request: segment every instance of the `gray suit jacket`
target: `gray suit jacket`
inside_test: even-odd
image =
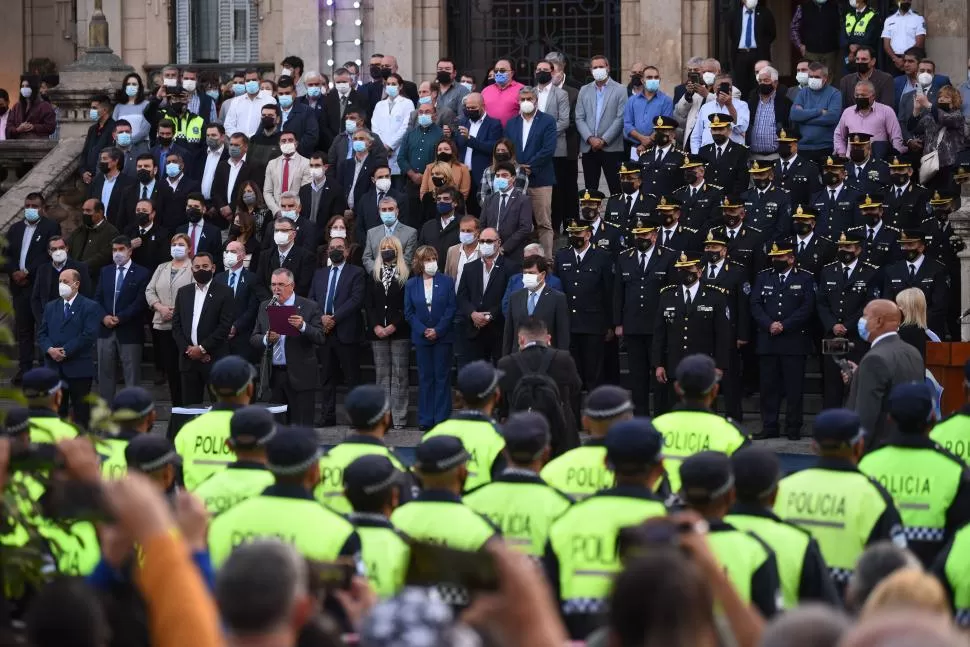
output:
[[[552,347],[569,352],[570,331],[566,296],[562,293],[545,286],[537,301],[533,315],[545,322],[551,337]],[[518,348],[517,333],[518,327],[528,316],[528,290],[523,288],[513,293],[510,297],[508,315],[505,320],[505,325],[503,333],[503,355],[508,355]]]
[[[550,83],[549,86],[549,96],[547,100],[545,112],[556,120],[557,143],[554,157],[565,157],[567,152],[566,132],[570,125],[571,117],[571,110],[569,97],[566,91]]]
[[[888,403],[890,392],[896,385],[911,382],[923,382],[925,378],[925,366],[919,351],[895,334],[881,340],[869,349],[862,358],[851,382],[849,397],[846,406],[857,412],[868,435],[866,443],[867,450],[877,447],[895,429],[895,425],[887,420]]]
[[[366,242],[363,254],[363,265],[368,274],[372,273],[379,250],[380,242],[385,236],[385,229],[383,223],[368,230]],[[395,235],[401,243],[404,254],[405,262],[410,266],[417,245],[418,233],[415,229],[398,222],[395,231]],[[444,270],[445,259],[439,259],[440,271]]]
[[[509,197],[506,208],[499,223],[498,213],[501,202],[501,194],[493,193],[486,201],[482,209],[481,222],[482,229],[489,228],[496,228],[502,241],[503,254],[516,261],[522,261],[524,248],[529,242],[528,238],[533,228],[533,213],[530,197],[518,189],[513,189]]]
[[[305,320],[306,328],[299,336],[287,336],[285,342],[285,355],[288,378],[293,389],[299,391],[315,390],[318,386],[318,376],[319,370],[315,348],[324,344],[325,336],[322,328],[320,307],[312,300],[297,296],[294,305]],[[260,367],[261,373],[261,392],[267,392],[272,361],[272,346],[267,347],[262,340],[270,328],[266,309],[271,300],[267,300],[259,304],[256,326],[250,338],[250,345],[263,353]]]
[[[588,83],[580,90],[576,107],[576,124],[580,137],[580,149],[582,153],[590,152],[589,137],[594,136],[605,140],[606,145],[602,150],[609,152],[622,152],[624,148],[623,135],[623,116],[628,97],[626,87],[610,78],[605,86],[601,112],[598,127],[596,121],[596,96],[597,92],[595,82]]]

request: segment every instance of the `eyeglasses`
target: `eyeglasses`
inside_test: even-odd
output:
[[[498,242],[498,240],[496,239],[492,239],[480,238],[479,241],[481,243],[490,244],[494,244]]]
[[[291,283],[283,283],[271,282],[271,288],[283,288],[293,284]]]

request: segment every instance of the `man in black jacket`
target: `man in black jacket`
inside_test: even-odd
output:
[[[281,108],[281,125],[295,134],[297,139],[297,150],[300,155],[307,157],[318,147],[319,133],[319,123],[316,113],[307,105],[297,102],[296,91],[292,78],[281,77],[277,87],[277,99]]]
[[[73,269],[78,271],[80,275],[80,281],[79,294],[91,298],[94,292],[94,286],[90,276],[87,264],[69,257],[69,250],[66,240],[58,234],[48,238],[47,249],[50,262],[43,262],[37,266],[34,275],[31,297],[31,310],[36,321],[41,321],[43,314],[44,307],[49,301],[59,298],[58,286],[60,273],[66,269]]]
[[[135,263],[144,267],[151,273],[161,264],[171,259],[170,250],[170,236],[168,230],[155,223],[156,213],[155,206],[151,200],[146,199],[137,201],[135,208],[135,221],[122,233],[132,239],[132,259]]]
[[[503,337],[503,355],[507,355],[515,349],[517,336],[520,325],[530,316],[539,319],[545,324],[549,340],[548,344],[556,348],[568,351],[570,344],[570,324],[566,298],[564,294],[548,287],[545,281],[550,268],[547,260],[540,254],[525,256],[522,270],[523,288],[515,292],[510,296]]]
[[[344,122],[347,112],[351,110],[359,111],[365,120],[370,114],[369,105],[365,96],[357,90],[352,90],[350,73],[346,68],[342,67],[336,70],[333,75],[334,89],[324,97],[324,117],[323,122],[324,136],[331,141],[340,133],[344,131]]]
[[[459,359],[459,367],[474,360],[486,360],[494,364],[502,355],[504,324],[502,301],[509,279],[519,271],[517,265],[501,254],[501,241],[495,228],[485,228],[479,236],[479,258],[465,264],[458,287],[457,298],[457,317],[462,318],[462,329],[466,338],[461,344],[465,353]]]
[[[299,246],[295,243],[297,232],[295,223],[285,218],[280,217],[273,222],[273,245],[261,252],[258,273],[262,288],[268,290],[271,286],[271,279],[275,270],[282,268],[290,271],[294,278],[295,291],[298,296],[308,295],[316,267],[315,254],[304,247]]]
[[[91,114],[95,116],[94,123],[89,127],[81,155],[81,169],[82,179],[87,185],[92,182],[97,171],[101,151],[105,148],[113,145],[114,120],[112,118],[112,107],[110,98],[106,95],[98,95],[92,98],[90,109]]]
[[[249,339],[255,325],[258,304],[269,296],[269,292],[263,289],[256,274],[243,267],[246,253],[244,244],[237,241],[227,243],[223,258],[224,271],[215,277],[214,282],[227,285],[234,294],[235,310],[235,318],[229,332],[229,352],[234,355],[238,355],[252,362],[258,361],[255,351],[249,343]]]
[[[117,147],[109,146],[100,152],[97,173],[89,186],[88,197],[99,199],[105,206],[105,218],[120,231],[123,225],[124,199],[126,191],[133,182],[131,178],[121,173],[123,154]]]
[[[457,212],[457,205],[460,199],[460,192],[455,187],[448,187],[437,194],[438,217],[424,223],[419,232],[418,245],[429,245],[435,247],[439,259],[445,259],[449,248],[459,243],[459,225],[460,217]],[[444,211],[446,205],[450,206],[450,211]]]
[[[180,233],[188,235],[192,244],[192,254],[197,254],[205,252],[211,256],[215,267],[214,272],[221,271],[221,253],[222,249],[221,232],[216,226],[201,220],[205,209],[205,200],[201,193],[193,193],[187,196],[185,217],[188,222],[175,229],[175,233]]]
[[[135,212],[137,203],[143,199],[152,200],[156,214],[160,217],[166,213],[166,204],[163,198],[162,182],[157,179],[157,166],[154,156],[150,153],[143,153],[135,160],[135,182],[126,187],[123,194],[123,203],[119,223],[121,232],[136,224]]]
[[[160,203],[164,205],[164,211],[161,211],[161,220],[160,224],[169,230],[178,230],[179,226],[188,223],[186,214],[187,202],[190,195],[197,194],[204,203],[204,198],[201,193],[201,185],[199,181],[187,177],[184,172],[184,161],[180,153],[169,153],[166,157],[166,164],[165,179],[160,181],[162,198]]]
[[[311,182],[302,186],[299,191],[299,199],[302,206],[302,212],[308,220],[314,224],[317,231],[317,245],[321,244],[326,234],[325,227],[330,218],[337,215],[342,215],[347,207],[342,188],[326,175],[326,154],[320,151],[316,151],[309,156]]]
[[[731,65],[732,75],[743,97],[747,95],[755,84],[754,66],[757,61],[770,58],[771,45],[776,37],[775,19],[771,11],[756,0],[736,0],[735,5],[729,16],[729,41],[732,47]]]
[[[210,207],[218,214],[210,219],[215,224],[221,229],[226,229],[232,221],[239,188],[249,180],[255,180],[263,174],[255,165],[247,159],[248,149],[250,140],[244,133],[235,133],[229,137],[228,157],[219,161],[216,168],[211,188],[210,201]],[[262,186],[261,177],[258,183]]]

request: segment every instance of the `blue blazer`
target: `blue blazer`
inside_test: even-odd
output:
[[[282,128],[286,130],[291,130],[295,133],[297,140],[297,149],[300,155],[309,158],[312,153],[316,151],[319,138],[319,129],[318,116],[315,110],[305,103],[294,101],[287,119]]]
[[[439,342],[452,343],[452,334],[453,320],[457,306],[454,280],[448,275],[437,273],[433,279],[432,305],[429,311],[425,299],[424,276],[416,276],[409,279],[405,286],[405,317],[411,327],[411,340],[415,346],[429,346]],[[426,328],[433,328],[437,335],[437,340],[433,342],[426,339],[423,334]]]
[[[495,118],[485,115],[477,136],[470,138],[463,137],[459,132],[454,133],[454,139],[459,149],[459,161],[464,163],[467,149],[472,148],[471,167],[471,177],[472,185],[477,188],[480,184],[484,171],[492,162],[492,151],[496,143],[503,135],[501,122]],[[469,129],[470,121],[463,115],[459,120],[459,125]]]
[[[365,287],[365,273],[363,268],[345,262],[338,276],[333,308],[333,315],[336,321],[334,332],[338,341],[345,344],[361,342],[363,329],[361,314],[364,305]],[[326,314],[325,310],[331,267],[322,267],[315,271],[310,291],[309,297],[319,305],[321,314]]]
[[[537,111],[531,128],[526,146],[522,147],[522,133],[523,119],[519,114],[507,122],[504,135],[511,140],[515,147],[517,161],[521,164],[525,164],[531,167],[529,186],[534,187],[553,186],[555,182],[553,163],[557,140],[557,127],[555,118],[547,114]]]
[[[151,276],[147,269],[132,262],[124,276],[124,280],[114,312],[119,319],[119,325],[112,329],[101,324],[99,334],[100,338],[108,338],[112,332],[116,333],[119,344],[142,344],[144,340],[144,313],[148,307],[144,293]],[[101,309],[100,318],[112,313],[117,270],[115,265],[112,263],[102,267],[94,300]]]
[[[901,99],[903,94],[903,90],[908,82],[908,78],[905,74],[900,76],[895,77],[893,82],[894,88],[894,110],[898,111]],[[950,79],[947,75],[935,74],[931,87],[931,92],[937,92],[943,87],[947,85],[951,85]]]
[[[93,378],[95,373],[94,356],[94,349],[103,313],[96,302],[82,295],[78,294],[71,307],[69,316],[65,319],[63,302],[60,298],[50,301],[45,307],[38,334],[37,343],[47,367],[57,371],[64,379]],[[46,352],[51,348],[63,348],[68,358],[61,362],[54,361]]]

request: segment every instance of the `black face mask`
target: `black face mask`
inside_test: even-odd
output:
[[[732,228],[732,229],[738,226],[741,221],[741,217],[737,215],[724,215],[724,221],[727,227]]]
[[[579,250],[585,247],[586,241],[584,237],[578,236],[570,236],[569,241],[570,245],[575,249]]]
[[[712,141],[719,146],[723,145],[728,139],[727,135],[722,134],[712,134]]]
[[[478,121],[481,117],[481,112],[477,110],[473,110],[465,109],[464,112],[465,116],[471,121]]]
[[[904,186],[909,180],[909,176],[905,174],[891,174],[891,181],[895,186],[900,187]]]
[[[635,192],[637,188],[634,182],[628,181],[620,181],[621,190],[624,194],[631,195]]]
[[[494,159],[498,162],[503,162],[511,160],[511,154],[507,152],[496,152],[494,155]]]
[[[918,259],[920,255],[920,251],[917,249],[907,249],[902,251],[905,258],[908,262],[912,262]]]
[[[436,187],[441,187],[445,185],[447,179],[437,176],[432,176],[431,181],[432,179],[432,184]]]
[[[697,179],[697,172],[694,170],[686,170],[683,175],[684,179],[687,184],[693,184]]]
[[[839,175],[834,172],[827,171],[822,174],[823,183],[827,186],[835,186],[839,184],[840,180]]]
[[[381,77],[385,80],[389,78],[393,71],[389,68],[383,68],[382,66],[381,71]]]
[[[870,106],[870,99],[866,98],[859,97],[855,99],[855,105],[858,110],[867,110]]]
[[[194,208],[190,208],[186,210],[187,219],[192,223],[197,223],[201,220],[202,216],[202,211],[198,209]]]
[[[911,7],[911,3],[909,2],[902,2],[900,3],[899,4],[899,10],[900,12],[905,13],[909,11]]]
[[[676,223],[677,219],[673,213],[673,212],[668,211],[663,219],[663,223],[664,227],[669,228]]]
[[[870,63],[855,63],[855,70],[859,75],[863,75],[869,72],[870,67]]]
[[[235,238],[241,235],[241,229],[238,225],[232,224],[228,229],[228,234],[230,238]]]
[[[144,185],[148,184],[152,181],[153,177],[152,173],[146,169],[140,169],[136,171],[136,175],[138,182]]]
[[[437,71],[436,78],[437,82],[441,85],[449,85],[452,81],[451,74],[445,71]]]
[[[171,103],[169,107],[172,112],[177,115],[181,115],[185,108],[185,104],[179,103]]]
[[[644,253],[648,251],[653,245],[653,241],[649,239],[641,238],[636,238],[635,243],[637,250]]]
[[[1,116],[7,113],[8,109],[7,105],[2,107],[0,107],[0,116]]]
[[[451,153],[447,152],[438,152],[436,155],[436,160],[440,162],[449,162],[453,159]]]
[[[661,148],[666,146],[669,142],[669,136],[665,133],[660,132],[655,130],[655,134],[654,141],[656,146]]]
[[[550,83],[552,79],[552,73],[548,71],[543,70],[535,72],[535,80],[537,84],[544,85]]]
[[[331,262],[335,265],[339,265],[344,262],[345,258],[345,254],[344,250],[340,249],[334,249],[330,250],[328,255]]]
[[[781,157],[786,159],[792,156],[793,152],[791,143],[778,143],[778,153]]]
[[[275,116],[267,116],[261,118],[261,124],[264,130],[270,130],[274,128],[276,124],[276,120]]]
[[[719,252],[713,251],[705,251],[703,259],[706,264],[715,264],[721,261],[721,256]]]
[[[82,214],[82,221],[85,226],[89,228],[94,228],[93,216],[86,214]]]
[[[396,251],[392,249],[381,250],[381,256],[382,260],[385,264],[394,262],[396,258]]]
[[[853,251],[847,250],[839,250],[837,253],[837,257],[840,262],[846,265],[850,264],[854,261],[856,257]]]
[[[599,209],[595,207],[585,207],[581,209],[581,216],[583,220],[588,221],[592,221],[596,219],[599,215]]]
[[[683,268],[677,271],[678,280],[682,285],[687,286],[693,285],[699,278],[696,273],[689,269]]]
[[[776,259],[771,261],[771,265],[775,272],[781,274],[789,270],[789,266],[788,261],[784,259]]]
[[[109,164],[106,162],[99,162],[98,165],[98,169],[102,174],[106,175],[109,171]]]
[[[938,100],[937,106],[940,111],[946,112],[950,110],[950,105],[952,105],[948,102],[939,102]]]
[[[150,213],[146,212],[136,212],[136,216],[137,224],[143,227],[148,225],[150,221]]]
[[[755,179],[753,181],[754,186],[759,190],[766,190],[769,186],[771,184],[771,180],[767,178],[761,178]]]
[[[200,284],[205,284],[212,280],[213,274],[212,270],[193,270],[193,277],[196,282]]]
[[[158,136],[157,138],[158,144],[164,148],[170,146],[172,142],[172,137],[166,137]]]
[[[793,224],[793,229],[796,234],[803,236],[808,235],[813,229],[812,225],[808,223],[804,222],[798,222]]]
[[[863,215],[863,218],[868,227],[873,228],[877,226],[881,220],[881,217],[877,215]]]
[[[382,78],[382,69],[380,65],[371,65],[369,68],[369,73],[371,78],[375,80]]]
[[[857,164],[861,164],[863,162],[867,159],[867,155],[866,150],[862,147],[854,146],[850,148],[850,152],[849,156],[852,161]]]
[[[759,84],[758,87],[759,94],[763,96],[767,96],[771,94],[774,90],[774,86],[770,84]]]
[[[641,75],[631,75],[630,80],[630,86],[636,88],[643,86],[643,80]]]

